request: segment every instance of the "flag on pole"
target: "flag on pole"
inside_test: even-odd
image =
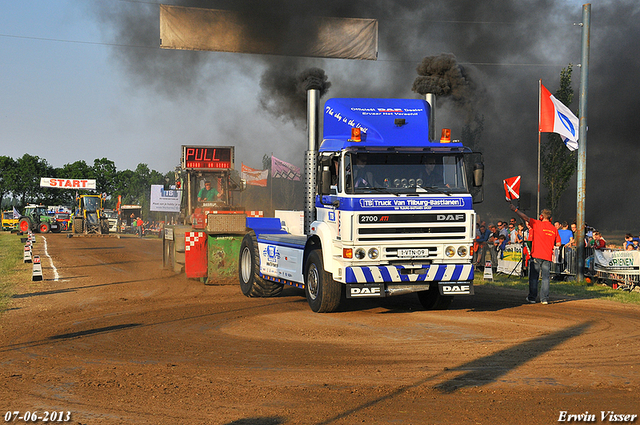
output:
[[[20,214],[18,210],[17,210],[14,205],[13,210],[13,217],[14,219],[18,219],[20,218]]]
[[[268,170],[258,170],[247,166],[242,163],[241,166],[241,178],[246,180],[247,184],[257,186],[266,187],[267,185]]]
[[[569,108],[551,94],[540,82],[540,91],[539,128],[539,132],[554,132],[560,135],[568,149],[571,151],[578,149],[579,127],[579,119],[573,114]]]
[[[514,199],[519,199],[519,195],[520,187],[521,176],[516,176],[503,180],[506,198],[507,201],[510,201]]]
[[[300,168],[286,162],[278,159],[272,156],[272,166],[271,170],[272,174],[272,178],[282,178],[290,180],[299,181],[301,180],[301,175]]]

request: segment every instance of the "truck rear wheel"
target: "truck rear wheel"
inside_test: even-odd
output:
[[[330,273],[326,272],[324,268],[321,250],[317,249],[310,252],[306,265],[305,272],[305,292],[308,303],[312,310],[317,313],[334,312],[340,305],[342,294],[342,287],[340,283],[335,281]]]
[[[436,283],[432,283],[429,289],[430,290],[418,292],[418,297],[421,304],[426,310],[443,310],[448,308],[453,300],[453,296],[444,296],[440,294],[438,286]]]
[[[271,297],[279,295],[282,291],[283,285],[263,279],[259,274],[259,255],[256,235],[253,231],[244,236],[240,247],[239,268],[239,279],[242,292],[245,296],[252,297]]]

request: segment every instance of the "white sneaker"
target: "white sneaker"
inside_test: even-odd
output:
[[[547,305],[548,303],[548,301],[544,300],[546,301],[541,301],[542,306],[543,305]]]

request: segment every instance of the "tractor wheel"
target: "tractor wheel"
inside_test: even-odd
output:
[[[23,232],[28,232],[31,228],[31,223],[30,219],[26,218],[22,218],[19,220],[19,224],[18,226],[20,231]]]
[[[254,232],[250,232],[244,237],[240,247],[239,268],[239,278],[241,290],[244,295],[250,297],[271,297],[279,295],[282,291],[283,285],[263,279],[259,273],[259,256],[257,240]]]
[[[440,294],[439,289],[437,284],[433,283],[427,291],[422,291],[417,293],[420,302],[423,307],[427,310],[444,310],[448,308],[453,300],[453,296],[444,296]]]
[[[102,220],[100,226],[100,233],[103,234],[109,234],[109,224],[107,220]]]
[[[308,303],[312,310],[317,313],[334,312],[339,306],[342,296],[342,288],[341,284],[333,279],[331,274],[324,270],[322,255],[321,249],[312,250],[307,260],[305,275],[305,292]]]
[[[83,228],[84,220],[81,218],[77,217],[73,219],[73,233],[80,234],[78,233],[83,233]]]
[[[38,227],[38,231],[41,233],[49,233],[50,230],[50,226],[48,222],[41,222]]]

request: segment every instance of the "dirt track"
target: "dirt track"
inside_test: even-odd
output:
[[[548,306],[524,304],[525,292],[477,286],[475,297],[457,298],[449,311],[422,311],[414,295],[348,303],[340,313],[312,314],[301,290],[286,288],[281,297],[269,299],[245,299],[237,286],[210,286],[161,270],[161,240],[131,238],[66,238],[65,234],[46,235],[47,247],[60,278],[56,281],[40,235],[35,250],[43,258],[44,282],[24,282],[0,320],[0,411],[70,411],[72,424],[351,424],[358,423],[435,424],[556,424],[561,414],[596,414],[596,423],[603,423],[600,411],[640,415],[640,307],[595,300],[568,300],[553,296]]]

